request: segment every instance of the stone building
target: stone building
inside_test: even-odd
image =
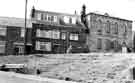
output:
[[[93,13],[89,13],[86,15],[88,28],[89,28],[90,32],[87,37],[87,43],[91,52],[120,52],[122,51],[122,47],[124,43],[125,44],[127,48],[131,48],[132,46],[132,21],[130,20],[123,19],[116,17],[111,16],[108,14],[107,13],[103,14],[94,13],[92,12]]]
[[[85,27],[83,25],[80,20],[80,16],[75,14],[69,14],[54,12],[39,10],[38,10],[34,8],[33,7],[31,15],[32,27],[32,38],[33,52],[36,53],[66,53],[68,49],[68,48],[72,47],[72,53],[77,53],[87,51],[82,49],[85,48],[86,36],[84,31]]]

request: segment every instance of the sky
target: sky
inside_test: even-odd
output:
[[[30,11],[33,5],[37,9],[48,11],[51,11],[65,13],[74,14],[75,10],[76,10],[78,14],[80,14],[81,8],[84,3],[86,6],[86,11],[87,13],[92,12],[97,12],[107,13],[112,16],[126,19],[134,21],[133,22],[133,30],[135,30],[135,26],[134,28],[135,22],[135,0],[28,0],[28,18],[30,15]],[[25,0],[1,0],[0,3],[0,16],[13,17],[15,17],[24,18],[25,12]]]

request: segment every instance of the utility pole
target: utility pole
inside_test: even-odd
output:
[[[25,20],[24,33],[24,55],[26,55],[26,50],[27,38],[27,5],[28,1],[26,0],[25,1]]]

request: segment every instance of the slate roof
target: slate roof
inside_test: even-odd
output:
[[[85,29],[85,26],[83,25],[84,24],[79,21],[80,17],[79,15],[75,14],[61,13],[57,12],[47,11],[39,10],[35,9],[35,13],[43,13],[47,14],[54,15],[58,16],[58,20],[59,22],[58,23],[54,23],[45,21],[37,20],[33,19],[33,23],[35,20],[35,24],[36,22],[39,23],[47,25],[51,25],[63,27],[67,27],[71,28],[69,27],[74,28],[81,28]],[[77,24],[72,24],[68,23],[70,24],[64,22],[63,20],[63,16],[67,16],[76,17],[77,19]]]

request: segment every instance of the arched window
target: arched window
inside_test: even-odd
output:
[[[102,33],[102,21],[100,20],[98,20],[97,27],[98,25],[97,30],[98,34],[101,35]]]
[[[106,44],[105,48],[107,51],[111,49],[111,41],[108,39],[107,38],[105,42]]]
[[[110,33],[110,23],[111,22],[107,21],[106,28],[106,32],[109,33]]]
[[[114,34],[118,34],[118,23],[115,23],[114,32]]]
[[[125,35],[127,33],[127,29],[126,24],[123,25],[124,33]]]
[[[97,40],[97,49],[102,49],[102,40],[103,39],[99,38]]]
[[[112,43],[114,43],[113,46],[114,44],[114,49],[117,50],[118,48],[118,41],[116,40]]]
[[[98,21],[99,27],[100,28],[102,28],[102,21],[100,20]]]

